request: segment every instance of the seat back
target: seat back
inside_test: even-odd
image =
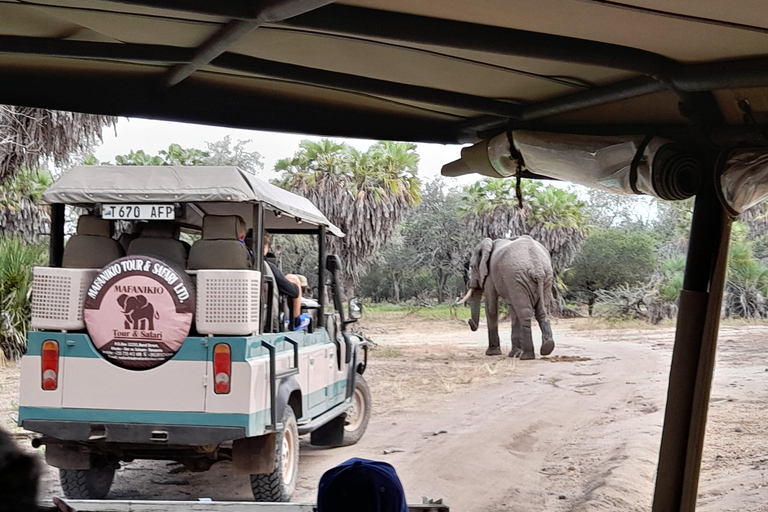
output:
[[[183,269],[187,266],[187,250],[182,242],[178,239],[180,235],[180,227],[172,222],[168,221],[151,221],[146,224],[139,237],[130,242],[129,248],[126,253],[129,255],[143,255],[157,257],[163,260],[174,264]]]
[[[272,332],[277,332],[282,328],[279,324],[280,317],[279,294],[271,267],[264,260],[263,265],[263,274],[265,278],[264,286],[262,287],[261,300],[262,309],[261,313],[262,323],[266,330],[267,320],[269,310],[267,305],[271,303],[272,320],[271,324],[272,328]],[[269,294],[269,289],[266,283],[266,278],[271,278],[272,282],[272,294],[270,298]]]
[[[73,268],[101,268],[113,261],[126,255],[123,248],[118,241],[111,238],[112,230],[110,221],[89,215],[82,215],[78,220],[77,233],[70,238],[64,250],[62,262],[62,267]]]
[[[238,238],[238,232],[244,224],[242,218],[235,216],[208,215],[204,218],[202,239],[195,242],[189,253],[188,264],[188,269],[251,269],[251,257],[247,247]]]

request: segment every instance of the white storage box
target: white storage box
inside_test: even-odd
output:
[[[34,267],[33,274],[31,312],[31,325],[32,329],[57,330],[79,330],[85,328],[83,317],[83,305],[86,293],[97,273],[99,269],[60,268],[50,267]]]
[[[197,281],[196,285],[197,303],[195,319],[197,331],[202,334],[221,335],[248,335],[259,331],[260,319],[260,290],[261,272],[253,270],[201,270],[197,270]]]

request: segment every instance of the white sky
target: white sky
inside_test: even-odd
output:
[[[223,139],[226,135],[230,135],[234,144],[239,140],[253,140],[246,146],[248,151],[257,151],[263,156],[264,170],[260,177],[265,180],[278,176],[273,171],[275,163],[282,158],[291,157],[297,150],[300,141],[304,139],[319,140],[319,136],[267,132],[133,118],[120,118],[116,128],[117,136],[113,130],[104,130],[103,137],[104,143],[95,149],[94,154],[99,161],[109,161],[114,163],[116,156],[127,154],[132,150],[143,150],[151,155],[156,155],[159,150],[168,148],[170,144],[177,143],[184,148],[206,149],[205,142],[215,142]],[[423,181],[431,181],[440,176],[440,170],[443,165],[460,157],[460,145],[418,144],[417,151],[420,157],[419,175]],[[446,185],[450,187],[471,184],[483,177],[479,175],[470,175],[459,178],[445,178]],[[362,151],[377,141],[357,139],[331,138],[334,140],[343,141]]]

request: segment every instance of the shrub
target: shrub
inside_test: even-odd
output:
[[[46,257],[46,248],[42,245],[29,244],[19,237],[14,236],[0,237],[0,347],[1,351],[0,359],[18,360],[26,349],[26,335],[29,328],[30,318],[30,303],[33,266],[44,264]]]

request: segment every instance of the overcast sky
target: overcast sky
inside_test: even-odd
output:
[[[227,135],[231,136],[233,143],[239,140],[252,140],[246,150],[259,152],[263,156],[264,170],[260,178],[271,179],[277,175],[272,171],[276,162],[281,159],[292,156],[296,151],[301,140],[306,139],[319,140],[318,136],[266,132],[132,118],[119,118],[116,130],[104,130],[103,137],[104,143],[95,150],[94,155],[102,162],[108,161],[114,162],[115,156],[126,154],[133,150],[142,150],[152,155],[157,154],[159,150],[168,148],[170,144],[177,143],[184,148],[192,148],[205,149],[205,142],[213,142],[221,140]],[[462,145],[418,144],[417,152],[420,156],[419,175],[426,182],[439,177],[442,165],[459,158]],[[471,175],[463,178],[445,178],[448,187],[470,184],[483,177],[479,175]],[[361,150],[365,150],[376,141],[369,140],[333,138],[333,140],[343,141]]]

